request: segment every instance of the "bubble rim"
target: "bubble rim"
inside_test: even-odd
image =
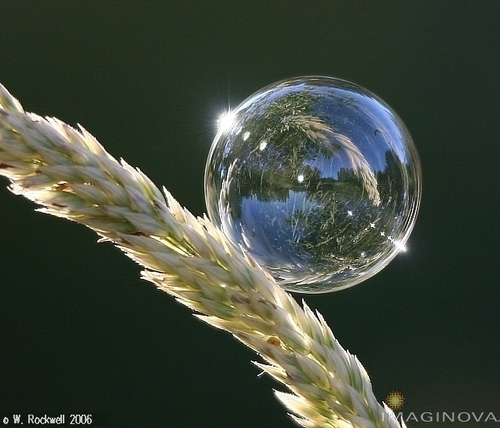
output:
[[[261,88],[243,100],[231,113],[237,122],[236,118],[240,112],[272,90],[275,90],[281,86],[291,86],[299,82],[319,85],[322,80],[333,86],[340,84],[343,89],[351,89],[356,92],[360,92],[371,97],[388,111],[394,118],[406,138],[407,143],[405,147],[408,157],[408,168],[411,169],[409,176],[414,178],[414,201],[405,219],[404,226],[400,229],[405,232],[398,240],[399,246],[394,245],[392,251],[388,252],[386,256],[356,278],[351,277],[346,285],[336,285],[332,283],[332,288],[317,290],[312,289],[308,290],[299,289],[277,280],[277,285],[290,292],[302,294],[324,294],[343,290],[359,284],[371,278],[382,270],[399,254],[409,238],[415,226],[422,200],[422,164],[415,143],[405,123],[389,104],[377,95],[359,84],[340,78],[321,75],[304,75],[277,81]],[[227,128],[218,130],[212,142],[206,161],[204,175],[204,194],[208,217],[215,224],[223,224],[217,210],[211,210],[206,189],[211,161],[218,142],[223,134],[230,132],[234,125]],[[325,288],[325,281],[321,284]],[[295,282],[295,286],[301,282]]]

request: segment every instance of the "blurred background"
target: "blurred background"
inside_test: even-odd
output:
[[[341,77],[364,86],[388,102],[405,121],[417,145],[423,165],[424,191],[420,215],[407,249],[377,276],[353,288],[333,294],[304,297],[308,304],[322,313],[343,346],[358,356],[369,373],[379,402],[394,390],[405,396],[404,412],[492,412],[500,419],[499,209],[498,138],[500,91],[500,3],[494,0],[397,2],[388,0],[244,1],[20,1],[0,2],[0,81],[31,111],[85,126],[113,155],[141,168],[157,185],[165,185],[181,203],[197,215],[204,213],[203,170],[218,116],[267,84],[289,77],[314,74]],[[172,298],[139,279],[140,268],[109,244],[96,244],[96,234],[81,226],[34,212],[35,205],[8,192],[6,180],[0,179],[0,412],[106,413],[115,427],[294,427],[271,390],[281,387],[259,372],[249,361],[260,359],[227,334],[206,326]],[[408,426],[425,426],[424,421],[409,421]],[[443,428],[458,423],[432,423]],[[497,426],[491,421],[480,426]]]

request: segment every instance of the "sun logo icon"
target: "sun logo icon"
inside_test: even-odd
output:
[[[403,394],[398,391],[392,391],[387,395],[386,400],[387,405],[393,410],[398,410],[402,408],[404,404],[405,400]]]

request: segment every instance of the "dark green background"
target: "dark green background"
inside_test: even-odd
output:
[[[71,124],[81,123],[97,137],[112,154],[138,166],[159,185],[165,185],[179,201],[197,215],[204,212],[202,172],[218,114],[275,80],[306,74],[324,74],[354,81],[381,96],[399,113],[411,131],[420,152],[424,175],[424,194],[419,219],[408,244],[409,251],[397,257],[383,272],[361,285],[339,293],[305,298],[308,304],[323,314],[342,344],[358,356],[370,374],[379,401],[394,389],[406,395],[404,411],[493,412],[500,418],[499,199],[500,7],[499,1],[391,1],[387,0],[273,1],[4,1],[0,2],[0,81],[32,112],[57,117]],[[84,227],[33,212],[34,205],[6,191],[7,181],[2,179],[0,193],[0,411],[45,412],[99,412],[109,414],[115,427],[289,427],[294,426],[270,391],[277,386],[248,362],[257,357],[228,335],[198,322],[187,309],[139,278],[140,268],[108,244],[96,245],[96,236]],[[441,427],[458,425],[433,423]]]

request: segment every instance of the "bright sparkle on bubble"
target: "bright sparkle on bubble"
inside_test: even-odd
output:
[[[217,122],[219,132],[224,132],[230,129],[234,122],[236,116],[235,112],[231,111],[227,111],[220,116]]]
[[[407,250],[407,248],[404,242],[399,241],[395,240],[392,241],[392,242],[396,248],[397,248],[398,252],[406,252]]]

